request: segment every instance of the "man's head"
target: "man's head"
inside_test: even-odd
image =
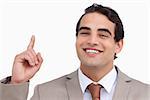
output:
[[[122,40],[124,36],[124,32],[122,23],[118,15],[115,11],[110,8],[101,6],[101,5],[94,4],[86,9],[85,8],[85,13],[82,15],[77,24],[76,29],[76,45],[77,53],[82,65],[85,66],[111,66],[113,62],[113,60],[116,54],[120,52],[122,48],[123,42]]]
[[[88,14],[89,13],[96,12],[100,14],[105,15],[111,22],[115,23],[116,27],[115,25],[115,37],[114,38],[116,42],[117,42],[122,39],[124,38],[124,32],[123,25],[121,19],[120,19],[118,14],[117,13],[117,12],[112,9],[108,7],[105,7],[101,5],[95,4],[93,4],[93,5],[85,9],[85,13],[82,15],[77,23],[76,28],[76,36],[78,36],[79,29],[80,27],[80,23],[84,15]]]

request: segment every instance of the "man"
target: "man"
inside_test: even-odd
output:
[[[116,55],[122,50],[123,44],[124,32],[122,23],[117,13],[111,8],[96,4],[94,4],[87,8],[84,13],[79,20],[76,27],[76,46],[77,54],[80,60],[80,68],[76,71],[68,75],[63,76],[59,78],[43,84],[36,86],[34,94],[31,100],[149,100],[150,86],[146,84],[140,82],[129,77],[120,71],[114,64],[114,59],[117,59]],[[43,60],[39,52],[37,55],[33,49],[35,40],[35,36],[32,36],[30,43],[26,51],[16,56],[13,67],[12,76],[7,78],[3,80],[0,86],[2,92],[0,92],[1,100],[26,100],[28,91],[28,87],[29,81],[35,74],[39,69],[41,65]]]

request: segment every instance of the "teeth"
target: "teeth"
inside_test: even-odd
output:
[[[96,50],[86,50],[87,53],[91,53],[95,54],[99,52]]]

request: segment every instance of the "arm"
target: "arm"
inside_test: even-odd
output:
[[[28,82],[17,84],[13,85],[15,84],[6,84],[6,82],[9,82],[11,78],[12,77],[8,77],[4,79],[3,79],[0,84],[0,100],[27,100],[28,91],[29,83],[30,82]]]
[[[0,100],[26,100],[27,98],[28,93],[29,83],[28,81],[33,77],[40,68],[43,61],[42,57],[41,57],[40,53],[36,53],[33,48],[34,46],[35,41],[35,37],[33,35],[31,39],[31,40],[26,50],[23,52],[17,55],[16,55],[13,66],[12,72],[12,76],[5,79],[1,81],[0,82]]]
[[[42,57],[41,57],[40,53],[36,53],[33,48],[34,46],[35,41],[35,37],[33,35],[31,39],[31,40],[27,48],[28,49],[23,52],[17,55],[16,54],[15,60],[13,66],[12,75],[11,82],[9,83],[14,84],[22,83],[26,82],[32,78],[40,68],[43,61]]]

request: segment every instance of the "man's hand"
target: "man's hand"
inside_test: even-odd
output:
[[[40,68],[43,61],[42,57],[41,57],[40,53],[37,53],[37,55],[33,48],[34,46],[35,40],[35,36],[33,36],[32,35],[31,40],[27,48],[27,50],[17,55],[16,55],[13,66],[12,73],[12,75],[11,82],[9,83],[14,84],[26,82],[31,79]]]

